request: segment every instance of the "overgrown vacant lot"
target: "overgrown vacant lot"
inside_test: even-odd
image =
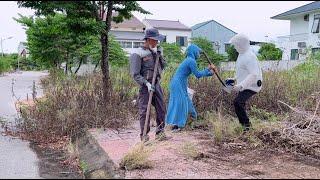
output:
[[[311,157],[300,154],[294,154],[279,149],[275,149],[268,147],[258,147],[250,146],[243,142],[239,141],[231,143],[216,144],[204,130],[194,130],[192,131],[187,131],[175,134],[168,133],[168,135],[173,137],[170,141],[160,142],[155,142],[150,145],[133,149],[134,153],[129,153],[125,159],[129,167],[126,172],[126,178],[319,178],[319,160]],[[140,154],[143,152],[150,152],[147,154]]]
[[[221,86],[216,77],[212,77],[198,80],[191,78],[190,85],[196,92],[194,101],[200,118],[193,122],[189,121],[184,132],[171,135],[180,141],[180,144],[167,142],[154,144],[154,148],[162,148],[165,153],[162,159],[160,154],[150,154],[151,164],[139,165],[140,169],[131,168],[127,169],[127,177],[164,177],[153,173],[159,168],[169,176],[170,172],[173,177],[218,177],[243,178],[247,177],[270,178],[319,178],[320,156],[320,120],[319,116],[320,92],[320,68],[316,61],[310,61],[293,69],[285,72],[264,72],[263,90],[251,100],[249,113],[253,126],[253,130],[244,135],[233,110],[233,100],[236,94],[228,94],[221,90]],[[22,108],[21,111],[25,120],[20,123],[20,130],[27,135],[40,141],[46,140],[55,141],[61,137],[77,137],[85,130],[91,128],[110,128],[119,129],[129,127],[137,118],[137,109],[134,102],[137,97],[138,87],[129,76],[127,67],[123,68],[114,68],[111,72],[113,89],[111,89],[108,103],[102,100],[101,76],[96,74],[83,77],[67,77],[58,73],[51,73],[50,78],[42,80],[46,94],[44,98],[36,101],[35,106]],[[168,85],[176,66],[169,66],[165,72],[162,83],[165,93],[165,97],[168,98]],[[225,78],[233,76],[233,72],[220,72],[222,77]],[[176,170],[167,164],[175,162],[182,166]],[[184,170],[193,172],[195,176],[183,174]],[[173,155],[177,158],[170,159]]]

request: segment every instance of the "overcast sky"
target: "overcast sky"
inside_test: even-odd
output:
[[[252,40],[261,41],[265,41],[266,40],[265,36],[268,36],[269,40],[276,40],[276,36],[289,35],[290,32],[289,21],[279,20],[273,20],[269,18],[271,17],[291,9],[310,3],[311,1],[210,1],[188,1],[184,2],[180,1],[138,1],[141,6],[153,14],[154,15],[147,15],[136,13],[133,14],[140,20],[147,18],[151,19],[174,20],[178,20],[190,27],[198,23],[214,19],[216,21],[238,33],[246,33]],[[6,38],[11,36],[14,38],[3,41],[3,48],[5,53],[17,52],[18,45],[20,41],[25,41],[26,39],[25,31],[22,26],[13,20],[12,17],[18,17],[18,13],[25,15],[33,15],[33,10],[22,8],[18,8],[16,2],[12,1],[0,1],[0,38]]]

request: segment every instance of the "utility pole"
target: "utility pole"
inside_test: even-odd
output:
[[[2,57],[4,57],[3,45],[3,41],[8,40],[6,39],[11,39],[12,37],[13,36],[6,38],[2,38],[1,36],[1,45]]]
[[[265,42],[268,43],[268,35],[265,35]]]
[[[2,44],[3,40],[1,36],[1,45],[2,57],[4,57],[3,46],[3,42]]]

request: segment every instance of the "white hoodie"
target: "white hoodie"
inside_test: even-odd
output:
[[[236,63],[236,80],[237,84],[236,86],[240,87],[240,91],[246,90],[246,89],[258,92],[261,90],[262,76],[262,71],[259,64],[258,60],[256,56],[250,49],[250,42],[248,37],[242,34],[237,34],[237,35],[233,37],[230,41],[232,45],[234,45],[235,48],[239,54]]]

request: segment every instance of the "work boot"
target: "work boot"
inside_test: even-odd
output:
[[[161,141],[167,140],[167,138],[166,134],[162,131],[163,132],[160,132],[156,134],[156,138],[154,139]]]
[[[179,128],[177,125],[175,125],[174,126],[173,125],[171,129],[172,131]]]
[[[140,135],[140,138],[142,142],[146,142],[149,141],[150,138],[148,134],[144,136]]]
[[[174,133],[179,132],[183,129],[180,128],[176,125],[174,125],[172,129],[173,134]]]
[[[243,125],[243,132],[245,133],[249,131],[252,127],[251,122],[248,123],[250,124],[247,124]]]

